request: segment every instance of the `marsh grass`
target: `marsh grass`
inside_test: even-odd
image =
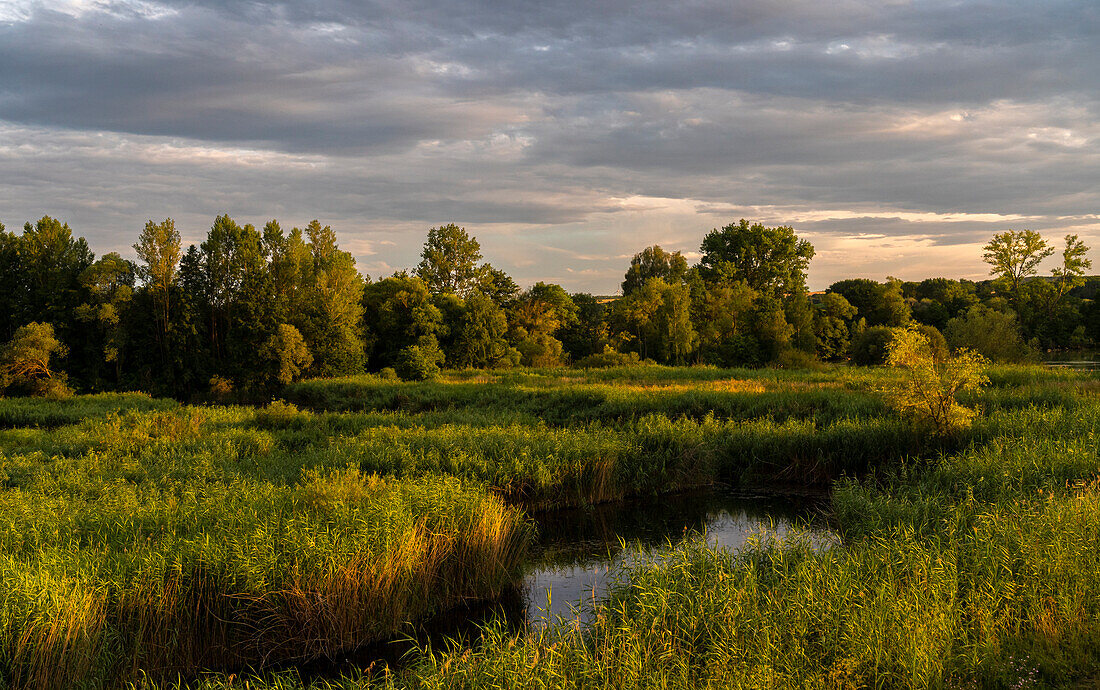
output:
[[[378,478],[355,467],[304,469],[288,481],[275,481],[253,462],[274,446],[250,428],[211,432],[221,416],[240,416],[241,410],[181,409],[169,412],[127,412],[85,421],[41,439],[50,448],[0,454],[3,500],[0,505],[0,582],[0,678],[13,689],[110,685],[143,672],[153,677],[211,669],[245,668],[330,655],[393,635],[407,623],[471,599],[493,599],[516,579],[530,531],[521,514],[481,490],[444,476],[425,481]]]
[[[726,370],[698,367],[678,369],[653,365],[600,370],[525,370],[498,373],[489,378],[455,372],[443,380],[424,383],[409,383],[369,376],[304,381],[285,388],[284,398],[299,407],[316,412],[388,412],[412,415],[430,414],[471,415],[495,414],[519,421],[537,420],[556,427],[595,422],[617,425],[657,413],[672,418],[701,419],[707,415],[730,421],[812,419],[823,425],[840,419],[894,416],[877,392],[900,382],[901,374],[886,368],[830,368],[824,371],[786,370]],[[981,392],[961,395],[963,404],[979,404],[988,409],[1014,409],[1036,405],[1053,407],[1077,404],[1082,392],[1100,384],[1096,375],[1027,367],[990,367],[987,371],[993,386]]]
[[[98,417],[114,412],[129,410],[139,411],[170,410],[180,406],[173,400],[152,398],[142,393],[102,393],[91,395],[83,395],[61,400],[45,400],[37,398],[14,398],[2,399],[0,406],[0,428],[38,427],[50,428],[77,423],[84,419]]]
[[[702,420],[651,416],[634,421],[635,436],[649,433],[652,446],[724,458],[761,457],[817,457],[832,453],[849,458],[850,475],[836,484],[830,520],[844,542],[831,549],[812,549],[803,539],[763,540],[736,554],[689,542],[661,558],[631,566],[595,609],[594,623],[584,628],[567,623],[519,632],[491,625],[477,644],[424,648],[414,663],[395,674],[332,681],[330,687],[453,688],[509,687],[726,688],[996,688],[1067,687],[1100,669],[1100,407],[1092,394],[1093,378],[1031,368],[991,370],[992,387],[971,397],[982,413],[969,433],[917,457],[886,452],[865,463],[854,458],[895,442],[897,449],[920,443],[886,417],[848,417],[822,424],[817,420]],[[299,687],[293,674],[266,680],[273,687]],[[756,425],[759,433],[737,435],[732,429]]]
[[[894,374],[884,369],[789,371],[638,366],[618,369],[449,372],[437,383],[409,384],[372,377],[301,383],[268,408],[183,406],[138,396],[96,396],[60,402],[0,400],[0,685],[19,688],[145,686],[298,688],[295,673],[249,677],[272,664],[327,656],[393,634],[409,622],[472,598],[492,598],[519,576],[530,528],[519,510],[578,505],[714,482],[794,486],[835,485],[831,523],[845,542],[825,551],[798,540],[763,540],[736,555],[689,542],[668,556],[630,567],[584,629],[566,624],[525,632],[491,625],[479,643],[426,648],[403,670],[317,682],[320,687],[1026,687],[1026,683],[1062,684],[1100,665],[1100,407],[1095,376],[1029,367],[991,368],[991,386],[963,400],[981,412],[969,431],[935,440],[890,412],[873,392]]]

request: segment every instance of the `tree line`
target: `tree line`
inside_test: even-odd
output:
[[[287,232],[274,219],[260,229],[218,215],[203,242],[184,248],[173,220],[148,221],[133,245],[136,261],[112,252],[96,259],[86,242],[60,221],[46,216],[15,234],[0,226],[0,343],[0,386],[9,393],[56,393],[72,387],[82,391],[134,389],[183,398],[263,395],[302,377],[330,377],[373,371],[415,380],[435,377],[441,367],[480,368],[563,365],[603,366],[649,360],[670,364],[708,363],[722,366],[805,365],[817,360],[880,363],[893,329],[916,323],[940,346],[969,347],[997,361],[1024,359],[1039,349],[1094,346],[1100,338],[1095,279],[1086,278],[1088,248],[1075,236],[1067,236],[1059,264],[1041,278],[1040,265],[1057,251],[1038,234],[1027,230],[998,233],[984,249],[995,279],[978,282],[938,278],[915,282],[852,279],[836,282],[821,295],[808,292],[805,275],[815,249],[789,226],[770,227],[742,220],[711,231],[701,241],[699,262],[691,266],[682,254],[651,246],[634,256],[623,277],[621,298],[602,298],[541,281],[523,290],[503,271],[484,261],[478,241],[455,223],[429,229],[418,266],[377,280],[360,274],[350,253],[340,250],[334,230],[315,221]]]

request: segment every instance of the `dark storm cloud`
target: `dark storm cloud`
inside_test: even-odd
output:
[[[816,235],[830,261],[845,258],[825,245],[885,237],[926,246],[961,247],[1002,228],[999,218],[1025,219],[1036,228],[1096,227],[1083,219],[1100,206],[1100,6],[1090,0],[1034,2],[567,2],[563,1],[249,2],[94,0],[42,3],[21,1],[0,3],[0,205],[9,224],[46,212],[68,216],[94,243],[123,248],[145,217],[191,216],[199,234],[209,215],[226,210],[249,216],[328,217],[356,236],[363,260],[396,267],[410,260],[425,226],[454,219],[479,226],[521,279],[563,274],[562,262],[574,262],[576,287],[605,290],[616,284],[622,258],[653,240],[692,250],[705,229],[741,212],[803,219],[798,229]]]

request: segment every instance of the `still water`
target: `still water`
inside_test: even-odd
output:
[[[564,617],[588,620],[592,604],[603,596],[621,568],[643,558],[656,558],[685,539],[703,538],[712,546],[736,550],[752,537],[764,534],[783,537],[794,528],[806,532],[812,544],[821,547],[835,541],[823,525],[821,499],[784,499],[715,490],[698,493],[680,494],[551,513],[536,516],[541,536],[522,584],[524,608],[522,615],[528,623],[541,624]]]
[[[616,502],[588,508],[548,512],[534,515],[540,533],[522,581],[498,601],[457,608],[417,626],[408,636],[295,667],[303,678],[336,677],[352,667],[362,669],[381,664],[395,667],[407,662],[416,648],[429,644],[437,648],[469,644],[480,635],[482,626],[496,619],[515,631],[564,619],[584,623],[590,618],[592,603],[602,598],[621,567],[642,558],[657,558],[684,540],[703,538],[712,545],[735,550],[756,534],[786,535],[793,529],[804,530],[813,545],[823,548],[838,541],[824,526],[825,497],[785,499],[719,490],[706,491]]]

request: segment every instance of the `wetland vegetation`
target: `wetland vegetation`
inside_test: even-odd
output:
[[[920,431],[874,393],[900,372],[839,366],[816,370],[673,368],[650,365],[594,370],[451,371],[435,382],[412,384],[376,376],[302,382],[269,406],[194,406],[132,394],[0,400],[0,466],[4,594],[0,599],[0,677],[10,688],[186,684],[237,688],[254,671],[249,687],[299,687],[304,681],[290,666],[408,634],[408,625],[466,603],[496,599],[540,564],[538,521],[566,533],[547,511],[568,506],[589,516],[598,502],[708,486],[833,489],[824,515],[841,542],[821,549],[796,529],[779,538],[761,538],[732,553],[689,537],[612,573],[583,626],[568,623],[532,628],[491,621],[480,634],[412,653],[398,666],[349,667],[310,681],[322,687],[545,687],[611,685],[620,687],[1011,686],[1023,681],[1058,685],[1095,671],[1100,633],[1100,383],[1095,374],[1018,366],[989,368],[990,386],[962,398],[981,412],[969,429],[945,438]]]

